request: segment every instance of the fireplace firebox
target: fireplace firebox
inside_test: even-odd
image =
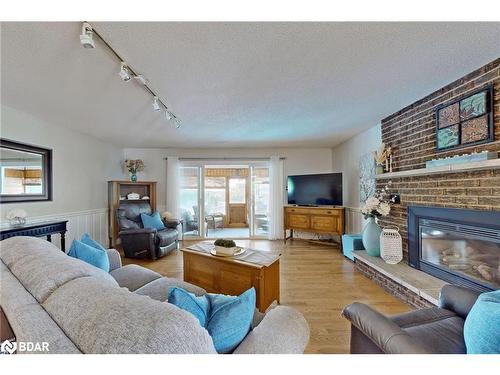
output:
[[[500,211],[487,211],[417,206],[408,206],[408,235],[409,265],[453,284],[466,286],[480,292],[500,289]]]

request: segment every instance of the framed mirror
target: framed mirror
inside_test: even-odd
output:
[[[0,203],[39,201],[48,201],[52,200],[52,150],[44,148],[16,142],[4,139],[0,139]]]

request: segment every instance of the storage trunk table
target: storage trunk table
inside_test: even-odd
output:
[[[280,291],[279,260],[281,254],[277,253],[248,249],[242,254],[234,257],[226,257],[214,256],[210,252],[214,247],[212,243],[202,242],[182,249],[183,257],[184,281],[191,283],[203,288],[210,293],[233,295],[239,295],[253,286],[256,291],[256,306],[261,312],[265,311],[273,301],[279,302]]]

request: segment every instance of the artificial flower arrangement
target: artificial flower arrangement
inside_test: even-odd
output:
[[[124,165],[125,167],[131,175],[131,181],[135,182],[136,180],[137,182],[137,172],[143,171],[145,167],[144,162],[140,159],[134,159],[136,160],[130,159],[128,159],[124,161]]]
[[[14,226],[21,226],[25,224],[26,223],[27,213],[22,209],[13,209],[9,211],[8,211],[6,215],[6,219],[9,220],[10,224]]]
[[[361,213],[363,214],[365,219],[376,217],[386,216],[389,215],[391,209],[390,205],[394,202],[395,198],[391,198],[388,191],[390,186],[392,182],[390,180],[384,188],[376,190],[374,195],[368,198],[365,202],[361,209]]]
[[[377,174],[380,174],[384,172],[384,164],[386,172],[392,171],[392,151],[391,147],[386,147],[384,142],[377,151],[373,151],[372,154],[377,165]]]

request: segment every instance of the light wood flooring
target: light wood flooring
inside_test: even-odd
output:
[[[311,336],[305,353],[349,353],[350,324],[341,315],[342,308],[355,301],[366,303],[383,313],[390,315],[410,311],[411,307],[385,291],[379,286],[355,270],[353,263],[344,257],[337,247],[314,244],[304,240],[294,239],[285,245],[280,241],[256,240],[240,240],[236,241],[239,246],[245,246],[265,251],[278,250],[283,254],[280,262],[281,304],[292,306],[303,313],[310,326]],[[133,263],[142,265],[169,277],[182,278],[182,251],[176,251],[156,261],[128,259],[124,259],[124,264]],[[194,242],[185,241],[184,247]]]

